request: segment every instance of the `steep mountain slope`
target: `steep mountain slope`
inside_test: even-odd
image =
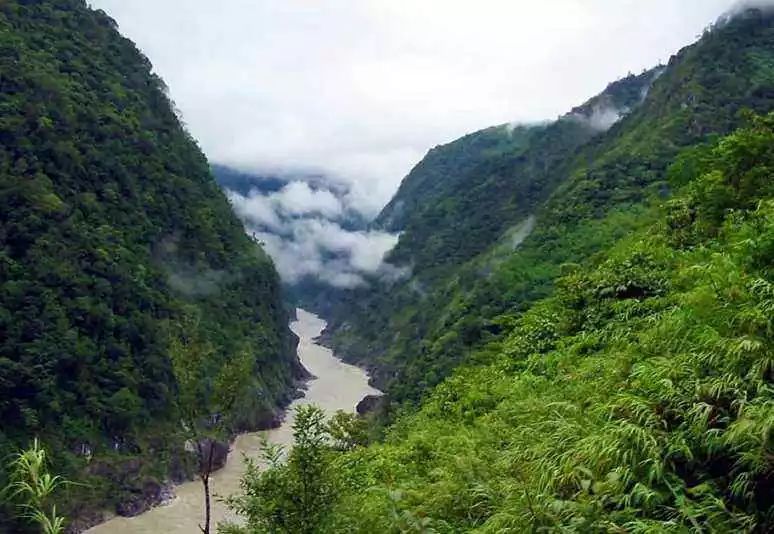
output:
[[[468,135],[447,145],[434,148],[405,178],[395,196],[374,222],[393,231],[403,231],[402,237],[389,259],[399,264],[410,263],[415,270],[423,272],[448,264],[456,265],[483,251],[510,225],[522,218],[547,197],[556,186],[562,174],[555,169],[578,149],[641,103],[661,69],[657,68],[637,76],[632,75],[609,85],[602,93],[553,122],[540,125],[502,125]]]
[[[580,148],[560,167],[565,178],[535,214],[439,283],[417,287],[419,275],[390,293],[375,297],[364,292],[348,303],[355,309],[333,334],[333,341],[364,349],[358,338],[365,331],[371,350],[391,346],[371,362],[394,373],[383,377],[394,400],[419,400],[418,409],[400,410],[379,437],[369,436],[363,422],[339,417],[326,428],[312,415],[297,426],[296,445],[288,463],[245,476],[245,494],[234,502],[248,526],[229,529],[232,534],[282,529],[287,524],[305,524],[308,532],[477,532],[647,533],[720,532],[767,533],[774,529],[774,15],[753,9],[722,23],[673,58],[643,104],[607,132]],[[300,485],[318,489],[301,510],[287,489]],[[392,305],[387,324],[366,315],[381,313],[375,302]]]
[[[706,146],[688,148],[675,157],[666,174],[675,196],[648,211],[652,224],[625,237],[581,264],[567,267],[552,297],[539,301],[517,319],[502,341],[481,349],[428,397],[418,413],[402,416],[383,442],[345,452],[330,451],[324,483],[336,489],[320,521],[320,532],[690,532],[770,532],[774,526],[774,293],[774,113],[764,117],[748,117],[745,127]],[[281,486],[283,471],[275,470],[266,480]],[[245,509],[260,511],[258,496]]]
[[[300,370],[281,301],[278,277],[269,258],[248,237],[212,178],[204,156],[181,125],[160,81],[146,58],[116,31],[116,23],[102,12],[90,10],[83,0],[1,1],[0,5],[0,421],[0,457],[38,436],[53,453],[56,471],[90,485],[70,488],[62,500],[76,516],[71,499],[87,507],[105,507],[140,494],[162,478],[186,476],[178,420],[178,386],[170,359],[171,346],[203,354],[209,380],[199,401],[203,410],[216,410],[211,393],[238,368],[244,377],[233,392],[232,410],[222,414],[231,429],[254,428],[271,420],[279,403],[287,401]]]
[[[377,285],[346,296],[331,314],[330,342],[343,353],[374,367],[378,382],[398,401],[417,400],[459,364],[469,358],[473,349],[508,332],[515,318],[535,300],[550,295],[563,264],[583,261],[624,235],[651,222],[645,205],[671,194],[664,177],[667,166],[682,148],[711,141],[716,135],[727,133],[740,123],[740,110],[747,108],[766,113],[774,103],[774,34],[772,14],[752,9],[711,29],[698,42],[675,55],[654,83],[643,102],[613,126],[555,162],[544,174],[514,174],[520,192],[531,190],[529,180],[548,176],[555,189],[546,191],[547,200],[535,202],[529,209],[507,215],[492,225],[474,225],[474,231],[446,225],[434,226],[432,217],[423,220],[428,226],[409,238],[409,222],[392,259],[414,267],[413,277],[387,288]],[[467,197],[475,198],[475,191],[462,187],[453,197],[434,204],[468,205],[467,220],[485,219],[491,208],[465,204]],[[424,251],[436,248],[442,242],[444,246],[441,274]],[[461,229],[466,240],[447,239]],[[450,180],[464,185],[462,177]],[[522,240],[534,224],[534,231]]]

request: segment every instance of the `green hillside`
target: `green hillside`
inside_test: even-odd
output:
[[[203,411],[218,411],[213,395],[219,383],[238,369],[247,376],[236,389],[229,413],[219,413],[232,430],[265,425],[288,398],[299,370],[280,295],[279,279],[270,260],[246,235],[211,176],[207,161],[176,115],[164,85],[132,43],[118,34],[115,21],[80,0],[18,1],[0,1],[0,422],[0,457],[38,436],[54,456],[54,469],[72,479],[90,483],[59,496],[71,515],[114,504],[137,495],[145,483],[186,476],[178,418],[178,386],[170,359],[170,346],[203,355],[207,378],[197,399]],[[11,515],[0,510],[0,527]]]
[[[380,294],[362,291],[345,302],[351,312],[339,310],[331,341],[376,367],[392,401],[389,426],[369,430],[340,416],[325,427],[313,411],[304,412],[296,426],[296,446],[286,463],[244,477],[245,494],[232,502],[247,520],[246,528],[231,527],[228,532],[478,533],[529,532],[597,533],[773,532],[774,528],[774,73],[774,16],[753,10],[717,27],[672,58],[643,103],[609,130],[585,144],[556,168],[563,173],[549,198],[476,257],[450,268],[452,275],[423,279],[424,271]],[[301,486],[317,490],[299,506],[292,490]]]
[[[651,223],[580,264],[566,266],[552,296],[538,301],[516,319],[502,340],[480,349],[427,397],[418,412],[399,418],[382,441],[343,452],[337,447],[304,447],[289,465],[247,479],[248,494],[240,503],[253,532],[284,523],[289,517],[271,513],[286,485],[302,472],[295,464],[316,449],[315,487],[326,488],[326,500],[316,502],[317,526],[307,532],[471,532],[490,533],[513,532],[771,532],[774,524],[774,180],[774,114],[750,119],[743,128],[702,148],[682,151],[667,168],[668,183],[675,189],[671,199],[647,210]]]
[[[371,287],[344,296],[332,313],[329,341],[340,353],[373,367],[376,378],[396,402],[417,401],[459,364],[470,359],[483,346],[508,334],[518,316],[538,299],[551,295],[563,264],[584,261],[622,237],[651,223],[649,206],[669,197],[673,190],[666,180],[666,169],[682,149],[710,142],[741,124],[740,111],[747,108],[765,114],[774,105],[774,32],[771,15],[754,9],[711,29],[696,43],[678,52],[658,75],[644,99],[610,128],[571,151],[559,142],[526,147],[519,161],[550,161],[539,174],[512,163],[506,186],[516,196],[510,197],[496,187],[482,187],[482,193],[495,192],[480,208],[469,200],[481,197],[463,184],[473,182],[465,165],[462,175],[445,179],[461,186],[418,212],[414,220],[404,214],[405,229],[390,261],[413,268],[410,278],[388,286],[375,282]],[[460,219],[465,224],[434,222],[434,206],[467,206]],[[440,246],[437,263],[426,254]],[[562,128],[562,120],[541,130]],[[559,150],[555,158],[550,153],[551,146]],[[488,175],[475,178],[486,184]],[[542,191],[533,198],[529,191]],[[427,161],[434,161],[433,151]]]
[[[661,69],[654,69],[637,76],[631,75],[608,86],[602,93],[553,122],[536,125],[501,125],[470,134],[449,144],[434,148],[404,179],[397,193],[377,218],[374,224],[402,233],[400,242],[390,255],[390,261],[400,264],[410,264],[415,270],[424,273],[437,271],[439,267],[458,264],[485,250],[509,225],[530,213],[553,191],[562,175],[558,169],[576,150],[612,125],[612,117],[623,116],[640,104]]]

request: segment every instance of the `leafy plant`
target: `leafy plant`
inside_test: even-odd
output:
[[[46,451],[35,437],[29,448],[16,453],[9,465],[10,475],[10,482],[2,493],[7,498],[16,503],[17,508],[21,513],[22,517],[37,525],[43,534],[59,534],[64,532],[65,518],[57,513],[56,505],[51,503],[54,492],[61,486],[67,483],[61,477],[51,474],[48,470],[48,460]]]
[[[263,447],[263,466],[249,461],[247,472],[242,481],[243,494],[229,498],[229,505],[247,521],[247,526],[242,530],[233,525],[223,525],[218,531],[227,533],[250,532],[267,532],[308,534],[324,531],[322,520],[331,509],[340,485],[332,463],[333,450],[331,446],[329,429],[323,411],[315,405],[302,405],[297,408],[293,425],[294,444],[285,457],[281,449],[270,446]]]

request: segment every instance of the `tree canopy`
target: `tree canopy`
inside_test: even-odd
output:
[[[170,356],[170,348],[189,339],[206,339],[204,390],[217,389],[216,377],[238,370],[250,379],[233,396],[227,416],[231,429],[254,428],[272,416],[277,404],[287,400],[298,368],[274,266],[258,245],[249,239],[211,176],[207,161],[178,118],[163,83],[137,48],[117,32],[116,23],[102,12],[89,9],[83,0],[15,1],[0,2],[0,358],[0,457],[24,445],[35,435],[51,449],[54,469],[75,480],[89,480],[92,490],[59,496],[69,507],[108,507],[137,493],[145,480],[167,478],[184,455],[178,433],[179,385]],[[204,411],[217,409],[210,394],[196,398]]]

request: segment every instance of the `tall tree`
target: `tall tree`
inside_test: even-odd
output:
[[[199,317],[194,309],[184,320],[175,326],[170,341],[170,356],[178,388],[177,406],[181,427],[188,439],[188,445],[195,451],[198,476],[202,483],[204,495],[204,522],[199,526],[203,534],[209,534],[211,529],[211,500],[210,477],[227,450],[231,427],[228,415],[252,380],[254,362],[248,349],[244,349],[236,353],[214,374],[211,355],[214,350],[211,343],[199,335]]]
[[[223,525],[222,532],[233,534],[259,532],[273,532],[291,534],[308,534],[319,532],[323,520],[333,505],[339,486],[339,482],[332,463],[334,451],[332,447],[331,432],[323,411],[315,405],[303,405],[297,408],[293,428],[294,443],[287,456],[277,447],[268,446],[264,448],[263,467],[251,461],[242,482],[243,494],[229,498],[230,507],[246,519],[247,524],[244,528],[233,525]],[[350,435],[338,434],[346,441],[352,441]]]

